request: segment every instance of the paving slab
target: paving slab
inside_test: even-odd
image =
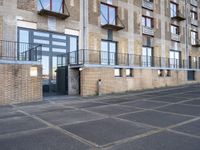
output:
[[[24,114],[15,110],[12,110],[8,111],[1,111],[0,114],[0,119],[4,119],[16,117],[20,117],[25,116]]]
[[[184,105],[179,104],[176,104],[168,106],[161,108],[160,108],[157,110],[168,112],[178,113],[180,114],[189,115],[200,116],[200,107],[196,106]]]
[[[12,136],[5,138],[1,138],[0,141],[0,149],[3,150],[87,150],[90,148],[89,146],[74,139],[64,134],[59,131],[52,129],[44,129],[38,131],[25,134],[18,135],[16,136]]]
[[[198,98],[199,96],[199,94],[189,93],[185,94],[183,94],[177,95],[175,96],[180,97],[190,99]]]
[[[149,136],[129,142],[125,143],[120,145],[114,146],[111,148],[105,150],[199,150],[199,147],[200,139],[198,139],[173,133],[169,132],[166,131],[166,132],[159,133]]]
[[[57,111],[63,111],[61,110],[65,111],[74,110],[71,108],[67,108],[63,106],[55,104],[42,104],[44,105],[34,106],[36,105],[30,106],[25,106],[17,108],[31,114],[38,114],[50,112]]]
[[[134,113],[129,114],[120,116],[119,118],[125,119],[130,121],[139,122],[155,126],[160,127],[166,127],[177,124],[178,123],[183,122],[187,120],[192,119],[192,117],[187,117],[178,115],[174,115],[166,113],[159,112],[155,111],[147,110],[149,111],[146,111]]]
[[[135,98],[133,97],[127,97],[129,98],[125,97],[127,98],[121,97],[123,98],[113,98],[100,100],[98,101],[105,103],[111,104],[115,104],[127,102],[132,101],[139,100],[136,96]]]
[[[101,106],[106,105],[108,104],[97,102],[78,102],[74,103],[66,104],[66,106],[69,106],[77,108],[87,108]]]
[[[0,135],[2,134],[6,134],[16,132],[25,131],[33,129],[43,128],[47,126],[46,125],[32,118],[28,117],[18,117],[16,118],[12,118],[1,120],[0,121]]]
[[[196,106],[200,106],[200,99],[195,99],[197,100],[193,100],[185,102],[182,104],[187,104]]]
[[[46,121],[56,125],[63,124],[72,124],[81,122],[86,121],[94,120],[98,119],[102,119],[104,117],[101,115],[99,115],[92,113],[80,110],[76,110],[68,111],[63,110],[59,111],[56,111],[47,113],[39,114],[37,116],[42,119]]]
[[[182,97],[168,96],[162,96],[160,97],[153,97],[150,99],[147,100],[159,101],[164,102],[174,103],[184,101],[189,99],[187,98]]]
[[[196,120],[198,121],[191,122],[187,124],[180,126],[179,126],[175,128],[172,129],[174,130],[187,133],[190,134],[195,135],[200,137],[200,120]]]
[[[148,131],[152,130],[152,128],[135,124],[129,122],[123,121],[116,119],[108,118],[106,119],[100,120],[82,123],[73,125],[63,126],[61,127],[64,129],[85,139],[92,142],[98,144],[96,145],[102,146],[106,144],[111,143],[115,141],[121,140],[125,138],[132,137],[137,135],[142,134]]]
[[[161,106],[168,104],[164,102],[155,102],[143,100],[140,101],[135,101],[131,102],[123,103],[120,105],[130,106],[142,108],[149,109],[151,109]]]
[[[26,103],[28,102],[24,103],[21,103],[15,104],[13,105],[17,107],[26,106],[39,106],[44,104],[48,104],[50,102],[48,101],[42,100],[44,101],[30,102]]]
[[[106,105],[108,106],[104,106],[89,108],[85,109],[91,111],[106,115],[110,116],[123,114],[125,113],[129,113],[141,110],[142,109],[140,109],[133,107],[126,106],[114,105]]]

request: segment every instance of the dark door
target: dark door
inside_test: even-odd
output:
[[[56,76],[57,84],[57,93],[60,94],[68,94],[68,67],[66,66],[60,66],[62,67],[58,67],[56,71],[57,73],[57,78]]]
[[[195,71],[188,71],[188,80],[190,81],[194,81],[195,79]]]

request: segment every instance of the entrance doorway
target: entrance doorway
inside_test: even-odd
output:
[[[42,65],[43,73],[42,71],[43,83],[43,91],[44,95],[48,96],[49,95],[68,94],[67,90],[68,74],[68,63],[67,65],[68,59],[67,55],[69,52],[73,52],[78,50],[78,37],[76,36],[68,35],[64,34],[45,31],[29,29],[25,28],[18,28],[18,41],[20,42],[33,43],[42,44]],[[62,83],[63,84],[58,87],[58,83]],[[65,88],[63,89],[61,91],[61,88]],[[62,91],[65,90],[65,92]]]

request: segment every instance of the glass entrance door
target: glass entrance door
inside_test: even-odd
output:
[[[63,34],[48,32],[35,30],[20,28],[18,28],[18,37],[24,41],[26,37],[27,39],[28,37],[27,42],[32,43],[42,44],[42,65],[43,89],[44,95],[54,95],[60,93],[58,92],[57,81],[57,71],[58,67],[65,66],[67,66],[67,61],[68,63],[67,57],[67,53],[71,51],[77,51],[78,49],[78,37],[74,36],[71,36]],[[29,34],[24,34],[26,32]]]

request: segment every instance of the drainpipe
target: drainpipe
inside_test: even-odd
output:
[[[186,64],[188,68],[189,66],[189,53],[188,44],[188,40],[189,36],[188,35],[188,13],[189,15],[187,5],[187,0],[185,0],[185,8],[186,12],[185,10],[186,20],[185,26],[186,30],[185,37],[186,37],[185,41],[186,45],[186,51],[185,49],[186,55]]]
[[[87,48],[86,47],[86,42],[85,38],[86,34],[86,22],[85,18],[86,14],[85,16],[86,10],[85,11],[86,6],[85,8],[86,2],[86,0],[83,0],[83,9],[82,7],[83,11],[83,38],[82,36],[83,40],[82,38],[83,42],[83,49]]]

